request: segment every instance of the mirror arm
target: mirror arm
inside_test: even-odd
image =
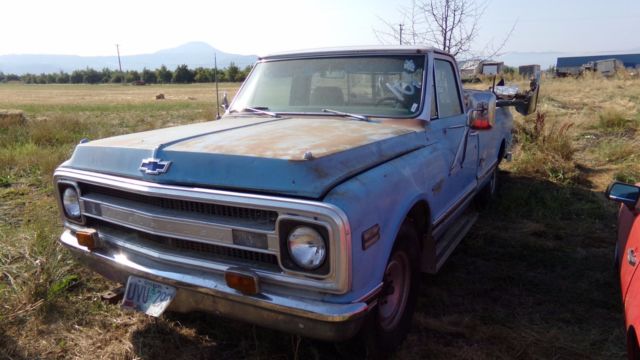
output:
[[[506,107],[511,106],[526,105],[528,101],[521,99],[506,100],[502,99],[503,100],[497,100],[496,103],[496,107]]]
[[[624,204],[631,213],[635,216],[637,216],[639,213],[639,209],[638,211],[637,206],[624,203]]]

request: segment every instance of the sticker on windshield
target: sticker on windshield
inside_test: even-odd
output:
[[[418,106],[418,104],[417,103],[413,103],[413,105],[411,107],[411,112],[415,112]]]
[[[405,60],[404,65],[404,70],[411,73],[415,72],[416,66],[415,68],[415,64],[413,60]]]

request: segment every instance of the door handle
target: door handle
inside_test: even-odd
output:
[[[637,261],[634,249],[630,249],[628,250],[627,259],[629,265],[634,266],[636,265]]]

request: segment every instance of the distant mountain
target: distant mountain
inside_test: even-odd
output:
[[[254,63],[258,57],[251,55],[241,55],[222,52],[203,42],[190,42],[174,48],[161,50],[151,54],[121,56],[123,70],[142,70],[143,68],[154,69],[164,65],[171,70],[182,64],[187,64],[190,68],[201,67],[214,67],[214,54],[216,54],[218,67],[223,68],[233,62],[241,68]],[[0,55],[0,71],[6,73],[12,73],[20,75],[26,73],[49,73],[61,71],[69,72],[89,67],[99,70],[103,68],[118,69],[118,56],[85,56],[63,55],[45,55],[29,54],[27,55]]]

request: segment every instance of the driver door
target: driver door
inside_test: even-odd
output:
[[[441,58],[435,57],[433,67],[434,83],[432,88],[430,133],[439,144],[440,152],[447,167],[448,172],[442,181],[442,190],[435,194],[437,201],[441,207],[439,212],[433,213],[436,223],[444,222],[450,214],[471,196],[477,185],[478,138],[477,133],[469,131],[467,116],[464,112],[461,96],[461,86],[457,76],[456,68],[449,58]]]

